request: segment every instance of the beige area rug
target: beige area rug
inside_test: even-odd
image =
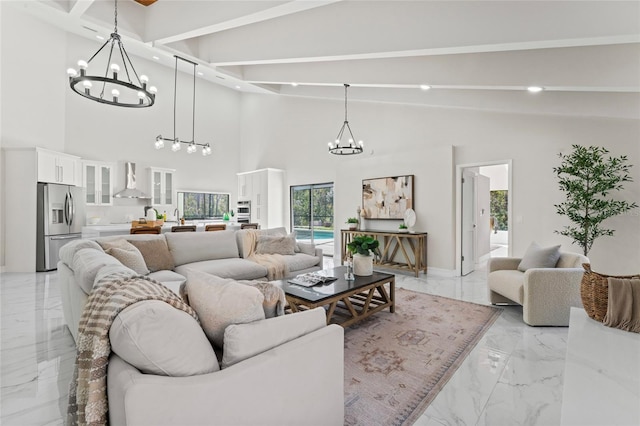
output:
[[[417,420],[487,330],[499,316],[503,309],[396,288],[396,312],[382,311],[362,322],[345,329],[345,425],[409,425]]]

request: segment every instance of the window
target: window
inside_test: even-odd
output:
[[[178,208],[181,214],[186,220],[201,219],[222,219],[224,214],[229,212],[229,201],[230,195],[226,193],[192,192],[178,192]]]
[[[334,232],[333,183],[325,183],[321,184],[316,184],[292,186],[290,194],[291,206],[292,228],[296,233],[296,238],[303,241],[308,240],[314,242],[318,247],[322,248],[324,255],[331,256],[333,255]]]

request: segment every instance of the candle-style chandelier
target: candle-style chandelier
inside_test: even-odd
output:
[[[347,112],[347,90],[350,84],[344,84],[345,94],[345,117],[344,122],[334,142],[329,142],[328,144],[330,153],[338,155],[348,155],[359,154],[363,152],[363,141],[361,140],[356,143],[348,121]],[[345,130],[348,130],[348,139],[346,143],[342,141]]]
[[[115,106],[136,108],[149,107],[154,104],[157,90],[154,86],[147,87],[148,77],[144,75],[138,75],[125,49],[117,28],[117,0],[115,0],[114,17],[114,31],[109,38],[88,61],[81,60],[77,62],[80,71],[68,67],[67,72],[71,89],[78,94],[94,101]],[[87,74],[88,68],[92,61],[109,43],[110,45],[104,76]],[[118,79],[122,68],[126,80]],[[111,70],[111,77],[108,76]],[[114,56],[114,46],[116,51]]]

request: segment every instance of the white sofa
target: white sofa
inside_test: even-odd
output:
[[[60,251],[60,261],[58,265],[58,278],[61,291],[64,318],[75,340],[83,308],[93,285],[99,267],[109,265],[113,267],[122,264],[110,255],[98,256],[77,255],[79,250],[90,248],[104,252],[96,242],[113,241],[124,238],[129,241],[166,241],[174,266],[174,270],[160,270],[149,273],[148,276],[160,282],[178,294],[180,286],[186,281],[187,270],[192,269],[226,278],[241,280],[266,279],[268,269],[255,262],[243,258],[243,238],[247,230],[230,231],[169,233],[158,235],[129,235],[105,237],[89,240],[75,240],[62,247]],[[323,260],[322,250],[309,243],[298,243],[301,251],[289,256],[284,256],[289,272],[288,277],[321,269]],[[267,235],[287,235],[285,228],[275,228],[260,231]]]
[[[112,350],[107,371],[107,390],[109,409],[109,422],[114,425],[344,425],[344,332],[341,326],[326,324],[326,315],[323,308],[228,326],[224,330],[224,344],[222,348],[210,344],[202,318],[201,322],[161,301],[144,299],[119,312],[108,332]],[[126,276],[134,278],[140,275],[108,254],[93,240],[78,240],[63,247],[59,266],[64,312],[73,334],[77,340],[77,322],[92,286],[100,280]],[[206,233],[179,233],[166,239],[175,252],[176,270],[192,261],[198,271],[213,270],[246,278],[251,275],[246,271],[256,271],[251,261],[240,258],[235,236],[221,231]],[[148,275],[165,279],[172,286],[186,278],[174,271],[157,271]],[[134,235],[126,238],[149,240],[166,236]],[[190,272],[188,277],[205,276],[220,280],[212,275]],[[190,237],[193,243],[191,255],[185,245]],[[229,254],[229,244],[236,256],[223,257]],[[292,264],[305,264],[300,260],[291,260]],[[210,258],[215,251],[219,259]],[[265,274],[256,272],[256,279]],[[321,257],[315,267],[321,265]]]
[[[582,264],[589,263],[589,259],[581,254],[560,252],[560,257],[555,268],[536,268],[528,269],[524,272],[517,270],[522,258],[504,257],[491,258],[488,263],[488,275],[487,279],[490,303],[495,304],[518,304],[523,306],[523,321],[529,325],[536,326],[569,326],[570,307],[582,307],[580,292],[580,285],[584,271]]]

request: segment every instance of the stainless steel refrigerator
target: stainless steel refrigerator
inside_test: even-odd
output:
[[[82,188],[72,186],[47,183],[38,183],[37,190],[37,244],[36,271],[47,271],[57,269],[60,248],[65,244],[75,239],[81,238],[81,229],[83,225],[85,215]]]

